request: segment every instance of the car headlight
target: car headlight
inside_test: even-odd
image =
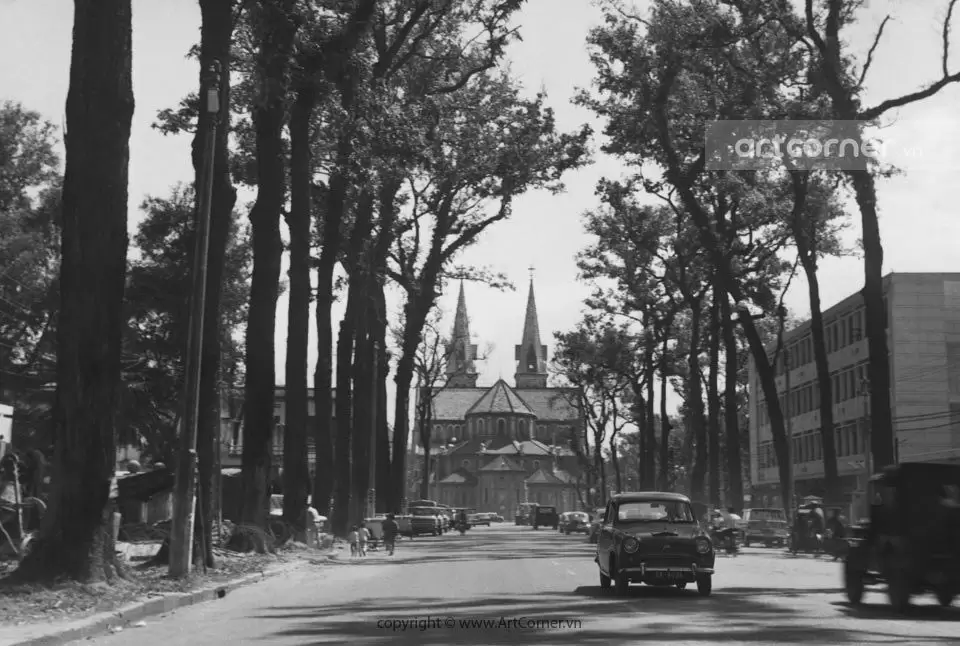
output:
[[[626,537],[623,542],[623,548],[625,552],[629,553],[633,553],[637,551],[639,547],[639,542],[636,538],[632,537]]]
[[[712,548],[710,541],[706,537],[701,537],[697,539],[697,549],[698,553],[703,554],[709,553]]]

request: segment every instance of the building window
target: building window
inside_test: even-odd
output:
[[[468,459],[464,459],[461,463],[461,466],[466,469],[469,468],[470,464],[470,462]]]
[[[527,439],[527,422],[524,420],[520,420],[518,423],[518,439]]]
[[[477,419],[476,422],[476,427],[478,435],[484,435],[484,421],[481,419]]]
[[[497,435],[504,435],[506,432],[506,423],[504,419],[501,418],[497,420]]]
[[[536,470],[540,469],[540,461],[538,460],[534,460],[533,463],[533,469]]]

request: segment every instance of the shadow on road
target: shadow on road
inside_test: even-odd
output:
[[[856,607],[846,602],[833,602],[830,604],[847,616],[860,619],[887,620],[906,620],[926,622],[960,622],[960,608],[954,607],[944,608],[937,605],[913,605],[906,614],[902,615],[897,613],[889,604],[883,603],[862,604]]]

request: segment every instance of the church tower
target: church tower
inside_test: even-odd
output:
[[[478,377],[474,362],[476,358],[477,346],[471,344],[468,318],[463,281],[461,281],[457,307],[454,324],[451,336],[451,346],[447,349],[448,353],[446,365],[447,386],[453,388],[474,388]]]
[[[529,388],[547,388],[547,347],[541,343],[533,283],[532,272],[530,283],[521,343],[515,347],[515,359],[517,363],[517,371],[515,375],[516,387],[520,389]]]

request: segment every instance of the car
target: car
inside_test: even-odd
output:
[[[674,586],[682,590],[690,583],[695,583],[701,596],[711,595],[715,561],[714,546],[707,533],[697,521],[689,498],[681,494],[668,492],[642,492],[613,495],[605,508],[598,539],[595,561],[598,565],[601,588],[609,589],[612,585],[617,594],[624,595],[632,582],[656,586]]]
[[[559,526],[559,516],[555,507],[538,505],[534,508],[531,522],[533,529],[536,530],[540,527],[552,527],[555,531]]]
[[[561,514],[560,519],[559,531],[567,535],[574,533],[588,533],[590,525],[590,516],[585,512],[580,512],[574,511]]]
[[[745,547],[749,547],[751,543],[761,543],[766,547],[782,547],[788,544],[790,533],[784,510],[775,508],[751,508],[744,510],[743,517],[742,543]]]
[[[534,503],[526,502],[519,504],[514,516],[515,525],[530,525],[534,510],[538,504]]]
[[[504,517],[498,514],[494,514],[491,519],[492,522],[501,523],[505,522],[505,521]]]
[[[867,585],[885,583],[889,600],[895,611],[903,613],[909,609],[911,597],[933,591],[942,607],[949,607],[960,590],[960,465],[929,463],[899,463],[870,478],[868,493],[871,503],[869,518],[864,527],[849,540],[850,546],[845,559],[843,577],[847,598],[852,605],[860,605]]]
[[[442,522],[436,514],[434,508],[426,507],[413,507],[408,510],[411,516],[412,535],[416,536],[425,535],[439,536],[442,531]]]
[[[489,514],[483,513],[471,514],[473,515],[468,516],[468,521],[471,526],[490,526]]]

